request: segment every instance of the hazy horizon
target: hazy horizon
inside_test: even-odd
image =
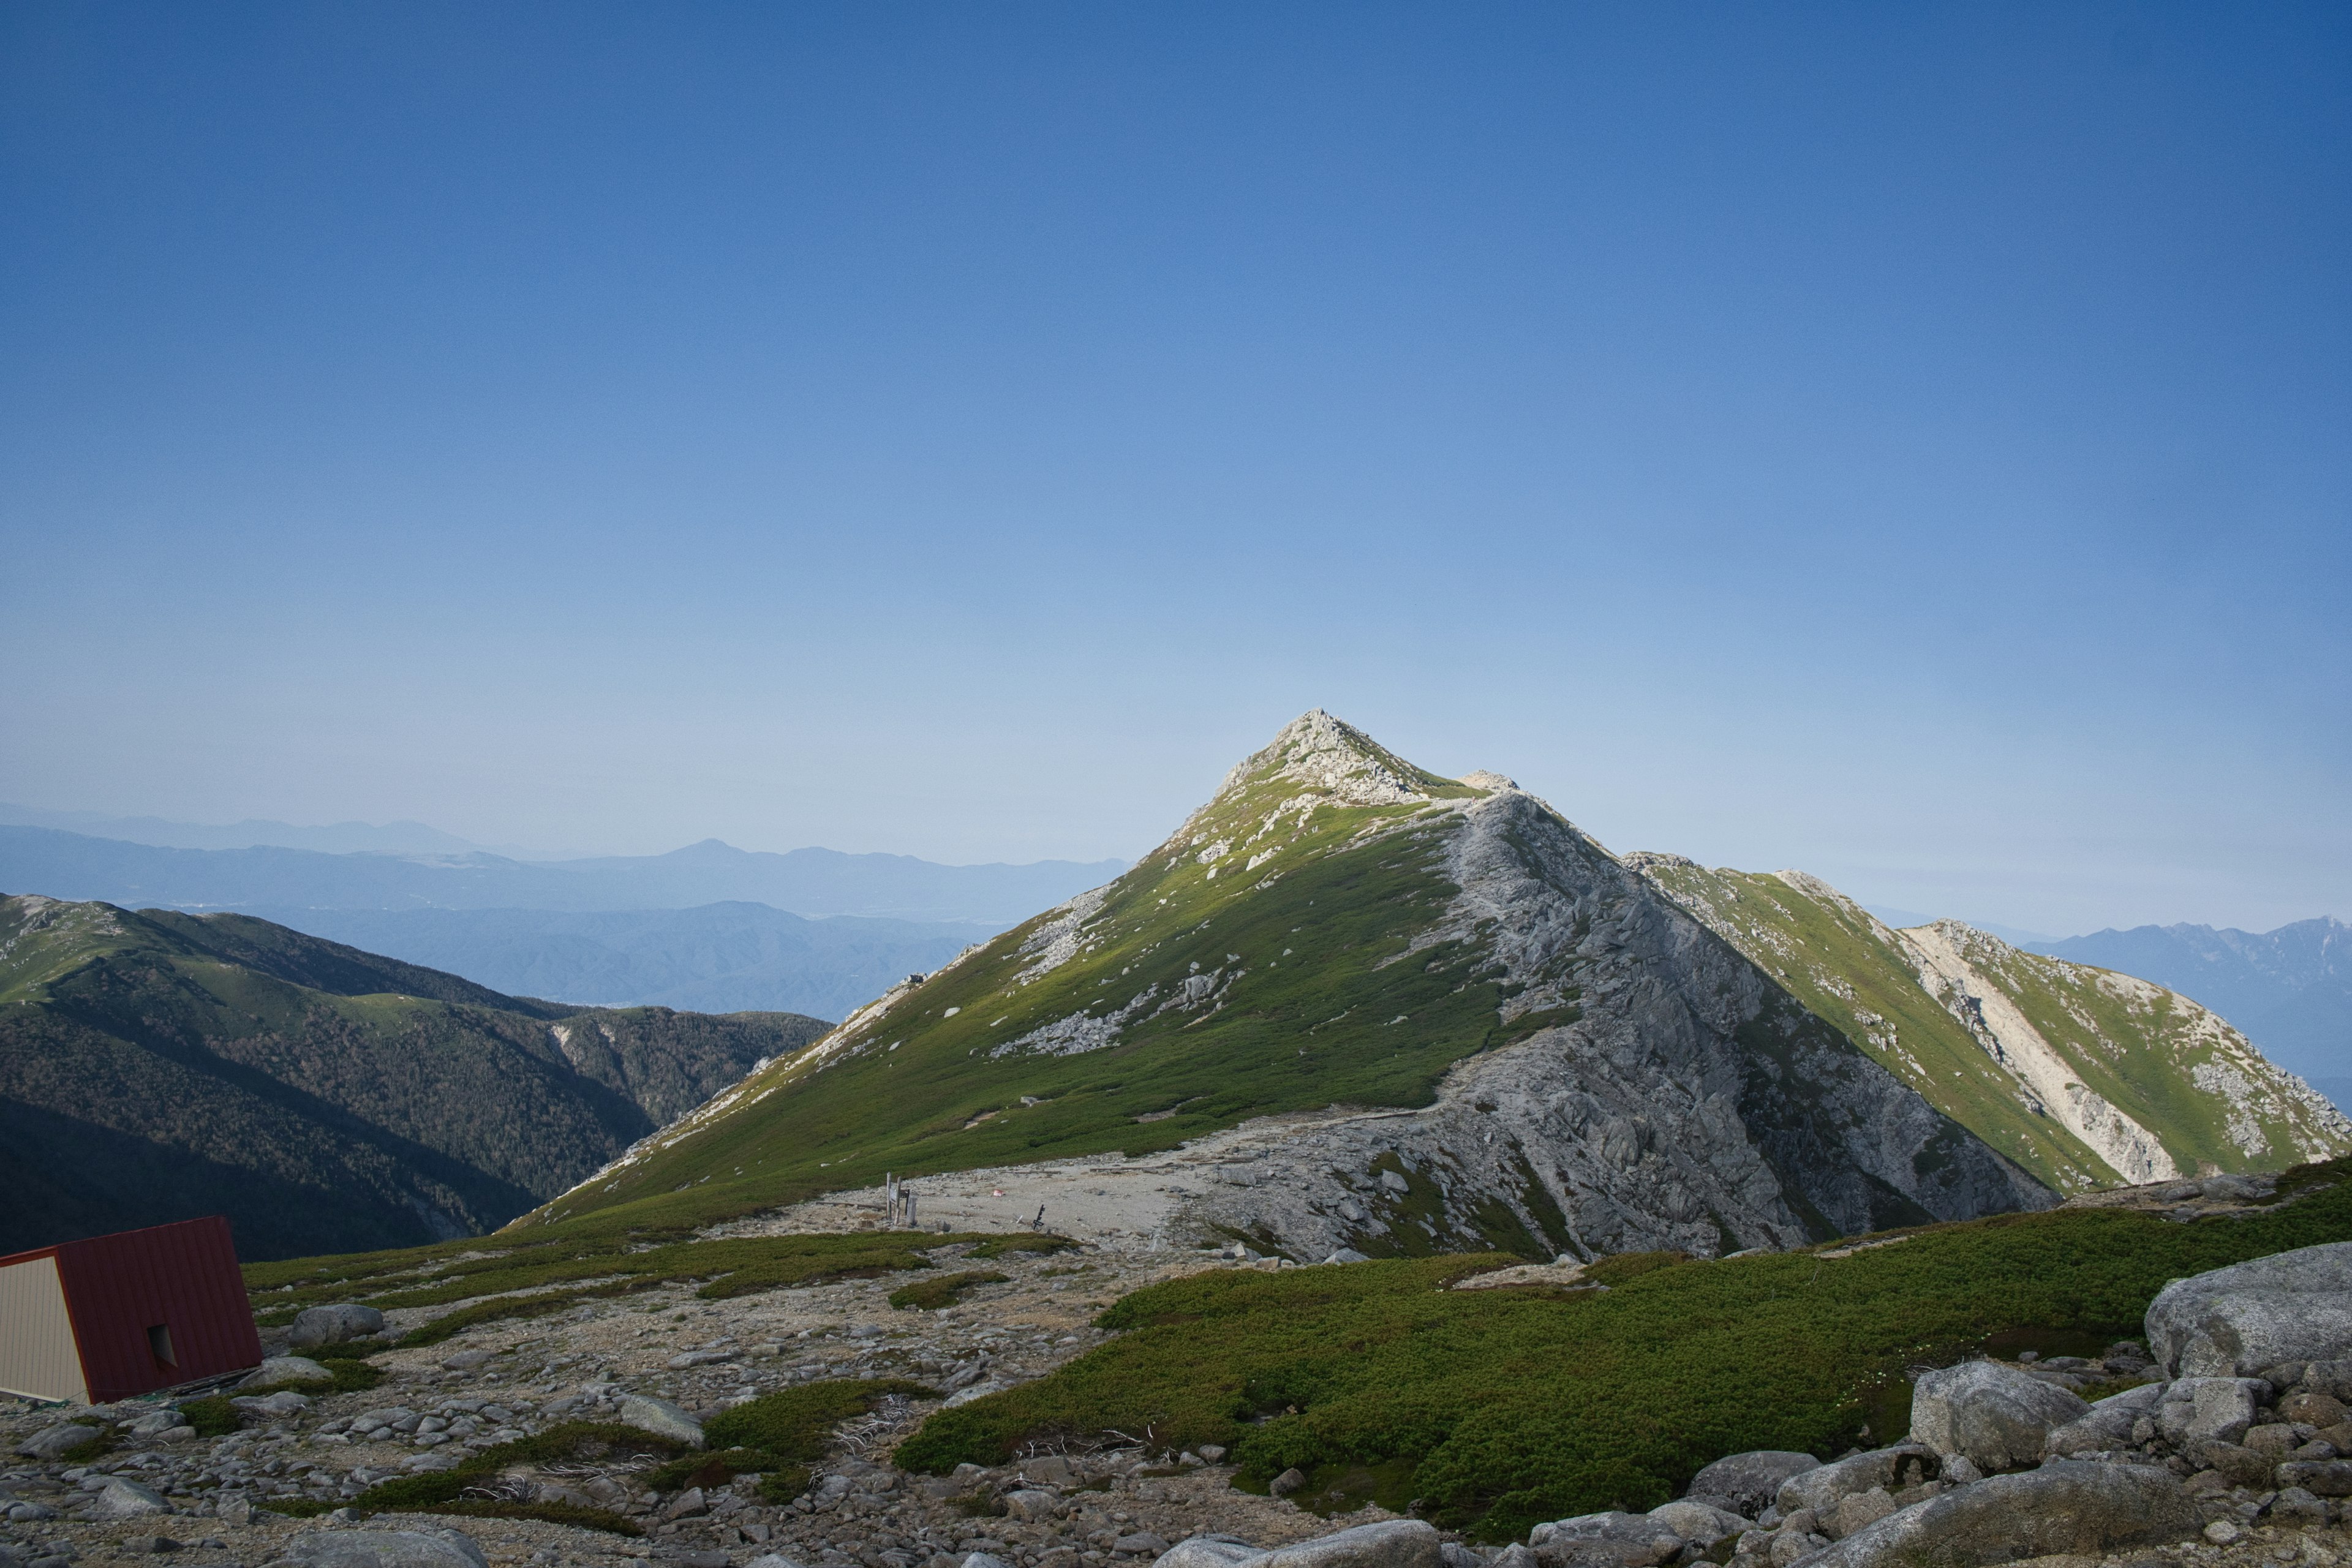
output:
[[[0,799],[194,823],[419,821],[472,842],[643,855],[700,841],[899,853],[954,865],[1137,857],[1301,710],[1322,706],[1433,771],[1507,773],[1612,848],[1815,873],[1864,901],[2063,933],[2183,921],[2261,931],[2352,906],[2352,10],[2321,5],[1722,8],[1103,7],[151,5],[99,3],[0,12],[0,609],[12,633],[0,700]]]

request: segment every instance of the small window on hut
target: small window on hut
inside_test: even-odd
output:
[[[178,1364],[168,1327],[165,1323],[148,1327],[146,1331],[154,1360],[161,1365],[174,1367]]]

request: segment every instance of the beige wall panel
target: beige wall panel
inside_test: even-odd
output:
[[[87,1402],[87,1389],[55,1258],[40,1258],[0,1268],[0,1392],[47,1400]]]

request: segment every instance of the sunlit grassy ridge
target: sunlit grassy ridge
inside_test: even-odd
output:
[[[1132,870],[1067,913],[1043,915],[856,1016],[822,1046],[752,1078],[726,1105],[533,1215],[533,1226],[590,1217],[665,1226],[700,1223],[881,1178],[1117,1151],[1148,1152],[1263,1114],[1340,1104],[1425,1105],[1448,1065],[1572,1016],[1572,1009],[1504,1024],[1498,1009],[1512,990],[1490,975],[1484,954],[1452,943],[1394,963],[1458,891],[1443,873],[1444,841],[1461,821],[1443,802],[1480,794],[1377,752],[1413,797],[1392,805],[1352,805],[1269,771],[1237,783]],[[1126,1010],[1116,1045],[1066,1056],[1008,1043],[1081,1015],[1098,1021]],[[1042,963],[1058,935],[1061,963]]]
[[[1922,1228],[1896,1244],[1826,1258],[1818,1250],[1675,1264],[1655,1256],[1605,1260],[1590,1272],[1610,1290],[1445,1289],[1450,1280],[1513,1258],[1435,1258],[1280,1271],[1213,1270],[1129,1295],[1097,1321],[1125,1333],[1046,1378],[932,1415],[896,1456],[906,1468],[944,1472],[958,1462],[999,1463],[1028,1441],[1128,1433],[1172,1447],[1221,1443],[1259,1480],[1296,1465],[1320,1489],[1358,1472],[1391,1508],[1417,1500],[1434,1520],[1502,1540],[1538,1521],[1610,1507],[1646,1509],[1670,1498],[1703,1463],[1742,1449],[1788,1448],[1831,1457],[1859,1442],[1894,1440],[1900,1409],[1865,1434],[1874,1393],[1916,1358],[1951,1358],[1998,1335],[2137,1337],[2147,1301],[2170,1279],[2287,1248],[2352,1238],[2352,1159],[2295,1172],[2283,1190],[2307,1194],[2265,1212],[2182,1225],[2128,1210],[2064,1209]]]

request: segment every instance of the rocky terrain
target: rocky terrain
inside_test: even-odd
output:
[[[533,1564],[765,1568],[1604,1568],[1714,1562],[1756,1568],[1879,1568],[1912,1563],[2271,1566],[2352,1561],[2352,1243],[2308,1247],[2175,1282],[2148,1309],[2144,1335],[2090,1356],[2016,1356],[1915,1369],[1907,1436],[1890,1447],[1832,1457],[1775,1452],[1725,1456],[1697,1472],[1684,1498],[1643,1514],[1600,1513],[1538,1525],[1523,1542],[1471,1544],[1374,1507],[1322,1519],[1283,1499],[1235,1490],[1221,1450],[1169,1453],[1143,1433],[932,1478],[895,1469],[890,1452],[928,1410],[1037,1376],[1098,1342],[1093,1307],[1139,1285],[1205,1267],[1293,1268],[1276,1259],[1178,1258],[1142,1239],[1002,1260],[1003,1279],[934,1312],[890,1308],[886,1280],[856,1280],[715,1303],[673,1289],[649,1302],[585,1304],[557,1322],[493,1325],[430,1350],[373,1352],[385,1381],[363,1393],[243,1396],[240,1430],[206,1440],[184,1421],[186,1394],[97,1409],[26,1408],[0,1420],[16,1462],[1,1476],[0,1561],[51,1568],[167,1552],[205,1568],[329,1561],[402,1568]],[[804,1494],[778,1504],[744,1481],[648,1489],[645,1464],[510,1466],[495,1488],[506,1499],[611,1509],[637,1536],[530,1520],[341,1511],[292,1518],[355,1498],[377,1479],[452,1468],[462,1455],[582,1417],[678,1431],[768,1391],[835,1379],[896,1376],[927,1384],[839,1427]],[[2260,1185],[2224,1176],[2189,1194],[2173,1184],[2105,1200],[2209,1213],[2260,1201]],[[344,1348],[306,1342],[377,1328],[372,1313],[324,1308],[292,1331],[315,1355]]]
[[[2352,1123],[2301,1079],[2273,1065],[2236,1029],[2191,999],[2133,976],[2025,952],[1956,921],[1895,931],[1826,882],[1797,871],[1761,874],[1707,868],[1679,856],[1637,853],[1625,859],[1886,1068],[1999,1150],[2062,1192],[2231,1171],[2271,1170],[2352,1149]]]
[[[547,1206],[540,1217],[712,1222],[913,1170],[931,1175],[1075,1157],[1145,1156],[1246,1125],[1227,1169],[1190,1206],[1201,1226],[1303,1262],[1345,1248],[1375,1257],[1494,1247],[1544,1258],[1668,1247],[1703,1255],[2050,1204],[2053,1194],[1804,1007],[1748,958],[1547,805],[1495,773],[1439,780],[1318,710],[1233,770],[1216,796],[1129,874],[886,994],[803,1054],[760,1071]]]

